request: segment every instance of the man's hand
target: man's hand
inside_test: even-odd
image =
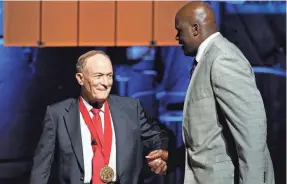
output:
[[[168,152],[160,149],[161,150],[156,150],[149,153],[146,157],[148,161],[148,165],[151,167],[151,171],[156,173],[157,174],[161,175],[165,175],[167,170],[167,165],[166,161],[168,160]]]

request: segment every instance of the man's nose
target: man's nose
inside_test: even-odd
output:
[[[107,76],[103,76],[101,82],[102,85],[107,86],[108,85],[108,81]]]

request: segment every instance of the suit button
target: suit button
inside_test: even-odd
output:
[[[83,181],[84,181],[84,176],[81,176],[80,180]]]

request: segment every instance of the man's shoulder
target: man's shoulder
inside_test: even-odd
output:
[[[132,98],[130,97],[122,96],[114,95],[110,95],[109,98],[110,100],[118,102],[122,104],[125,103],[137,103],[137,99]]]
[[[68,108],[71,104],[76,102],[77,99],[75,98],[70,98],[63,100],[52,104],[50,105],[49,106],[50,109],[57,109],[55,110],[61,109]]]
[[[210,49],[209,53],[209,57],[208,57],[212,64],[212,67],[211,67],[213,71],[222,70],[228,68],[234,70],[241,70],[242,72],[246,72],[251,73],[252,68],[248,60],[241,51],[236,45],[229,41],[224,37],[220,36]]]
[[[213,42],[211,49],[210,47],[210,49],[213,54],[212,53],[213,57],[214,58],[220,57],[235,58],[239,58],[245,60],[247,60],[242,52],[235,44],[231,42],[226,38],[224,36],[220,35],[215,40],[217,41]],[[214,57],[215,54],[216,57]]]

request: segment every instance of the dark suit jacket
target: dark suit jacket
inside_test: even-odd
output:
[[[57,162],[56,168],[58,173],[59,180],[61,184],[82,184],[84,179],[84,167],[80,127],[78,99],[68,99],[47,107],[45,118],[43,122],[43,132],[35,153],[33,166],[30,180],[30,184],[46,184],[49,178],[52,163]],[[144,159],[143,150],[143,146],[147,147],[150,151],[161,148],[167,150],[168,139],[165,133],[159,128],[158,123],[147,116],[139,101],[131,98],[114,96],[110,95],[108,99],[113,122],[116,139],[117,183],[123,184],[135,184],[139,183],[142,168]]]

